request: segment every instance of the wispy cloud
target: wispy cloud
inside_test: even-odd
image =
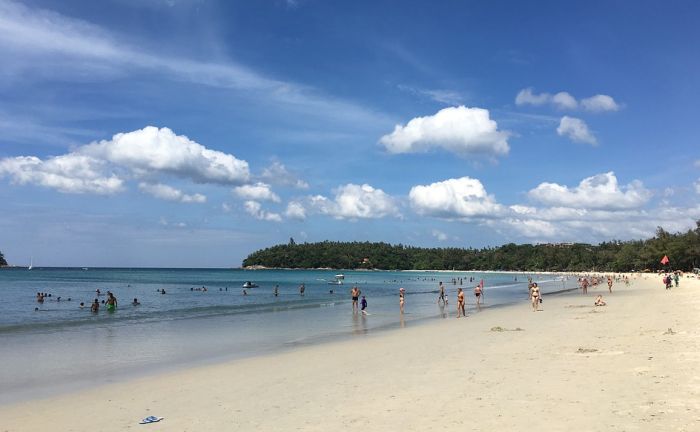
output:
[[[14,79],[32,79],[51,80],[60,77],[64,79],[104,79],[138,73],[147,73],[173,80],[243,92],[259,102],[281,106],[285,111],[318,116],[354,123],[360,121],[376,124],[389,122],[385,115],[354,103],[326,95],[312,87],[268,77],[230,59],[216,62],[167,55],[129,41],[124,35],[115,34],[88,22],[68,17],[52,11],[30,7],[13,2],[0,0],[0,53],[4,60],[0,68],[0,75]]]

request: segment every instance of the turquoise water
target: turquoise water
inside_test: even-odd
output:
[[[0,361],[4,366],[0,371],[0,402],[52,394],[102,382],[111,382],[160,370],[263,354],[307,344],[318,343],[453,316],[456,299],[456,287],[467,289],[469,312],[475,313],[472,287],[484,278],[486,308],[527,300],[527,276],[507,273],[349,271],[297,270],[268,270],[250,271],[226,269],[124,269],[36,268],[0,270]],[[549,275],[533,275],[546,293],[575,287],[575,280]],[[112,291],[120,303],[115,312],[109,312],[103,305],[97,315],[90,312],[89,305],[96,297],[97,288],[103,293]],[[370,316],[352,314],[349,290],[355,283],[368,299]],[[445,283],[450,303],[447,308],[436,305],[438,281]],[[406,288],[406,312],[402,317],[398,310],[398,287]],[[345,275],[344,285],[328,285],[339,272]],[[42,305],[36,301],[36,292],[50,293]],[[243,282],[251,280],[260,286],[243,291]],[[306,287],[304,296],[300,296],[298,286],[303,283]],[[273,296],[274,285],[279,285],[279,296]],[[133,298],[139,298],[140,306],[131,306]]]

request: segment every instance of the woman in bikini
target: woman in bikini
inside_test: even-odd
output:
[[[463,288],[458,288],[457,301],[457,318],[461,317],[462,315],[466,317],[465,304],[464,293],[462,289]]]
[[[404,313],[405,297],[405,290],[404,288],[400,288],[399,292],[399,296],[400,312],[402,314]]]
[[[533,284],[530,290],[530,294],[533,311],[534,312],[538,310],[539,310],[540,296],[541,296],[539,287],[538,287],[537,283],[533,283]]]

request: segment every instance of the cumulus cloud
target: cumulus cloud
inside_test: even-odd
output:
[[[469,177],[456,178],[425,185],[414,186],[409,193],[409,198],[412,208],[419,214],[449,219],[472,218],[488,218],[493,217],[501,213],[503,209],[501,205],[496,202],[494,197],[488,194],[480,181]]]
[[[199,183],[240,184],[246,182],[249,177],[248,163],[229,154],[207,148],[183,135],[176,135],[171,129],[148,126],[139,130],[114,135],[111,140],[105,140],[89,144],[80,148],[79,152],[129,168],[137,173],[160,172],[183,178],[187,178]]]
[[[126,180],[137,178],[144,179],[139,189],[158,198],[183,202],[203,202],[206,198],[201,194],[189,195],[153,180],[154,177],[166,175],[200,183],[231,184],[245,183],[249,179],[248,163],[222,152],[209,149],[181,135],[177,135],[167,128],[160,129],[150,126],[143,129],[114,135],[111,139],[80,146],[69,153],[44,160],[34,156],[23,156],[0,159],[0,177],[9,177],[14,184],[34,184],[67,193],[112,194],[124,190]]]
[[[280,197],[271,190],[270,185],[260,182],[252,185],[246,185],[235,187],[233,190],[234,195],[244,199],[250,200],[265,201],[280,202]]]
[[[593,145],[597,145],[597,139],[589,129],[587,125],[583,120],[576,118],[565,116],[561,118],[560,123],[557,129],[557,133],[561,136],[565,136],[573,141],[587,143]]]
[[[584,109],[588,111],[595,112],[614,111],[618,111],[620,107],[611,96],[599,94],[594,96],[587,98],[581,100],[581,104]]]
[[[302,220],[306,219],[306,210],[302,203],[295,201],[291,201],[293,202],[288,203],[285,213],[286,217],[291,219]]]
[[[186,194],[175,188],[164,184],[156,183],[151,183],[141,182],[138,186],[141,191],[159,199],[184,203],[206,203],[206,196],[198,193],[192,195]]]
[[[279,214],[270,212],[263,210],[261,204],[253,200],[244,202],[244,207],[246,212],[255,218],[259,220],[272,221],[277,222],[281,222],[282,218]]]
[[[579,209],[593,209],[618,210],[639,208],[648,202],[652,195],[650,191],[644,188],[643,184],[638,181],[634,181],[625,186],[620,187],[614,172],[608,172],[583,179],[578,186],[572,188],[554,183],[542,183],[527,193],[531,198],[544,204],[556,207],[565,207]]]
[[[116,175],[105,173],[105,165],[104,161],[80,154],[67,154],[42,160],[33,156],[23,156],[0,159],[0,177],[9,177],[14,184],[35,184],[40,186],[54,189],[64,193],[88,193],[104,195],[114,194],[123,190],[124,181]]]
[[[515,101],[516,105],[526,105],[541,106],[547,104],[551,105],[560,110],[574,110],[580,107],[587,111],[594,112],[617,111],[620,109],[620,105],[609,95],[598,94],[581,100],[580,102],[573,96],[567,92],[561,92],[554,94],[543,92],[536,95],[532,87],[520,90],[516,96]]]
[[[268,167],[264,168],[260,177],[264,180],[272,184],[294,187],[300,189],[308,189],[309,186],[307,182],[298,178],[295,174],[289,171],[284,165],[279,162],[275,161]]]
[[[320,195],[314,196],[309,199],[311,206],[322,214],[326,214],[334,217],[338,219],[361,219],[380,218],[388,216],[399,216],[397,204],[393,198],[380,189],[376,189],[367,184],[359,185],[351,184],[347,184],[336,189],[336,194],[333,200]]]
[[[489,110],[478,108],[468,108],[463,106],[445,108],[439,111],[434,115],[414,118],[405,125],[396,125],[393,133],[382,136],[379,143],[385,147],[388,152],[396,154],[426,152],[434,148],[439,148],[463,156],[477,155],[494,156],[502,156],[508,154],[509,146],[507,141],[508,133],[499,130],[496,121],[490,119]]]

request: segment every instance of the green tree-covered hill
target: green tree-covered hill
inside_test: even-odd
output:
[[[518,245],[511,243],[499,247],[478,249],[468,248],[422,248],[384,243],[356,242],[329,242],[296,244],[292,238],[288,244],[274,246],[251,253],[243,262],[243,266],[260,266],[280,268],[329,268],[340,269],[465,270],[576,271],[629,271],[672,269],[690,270],[700,263],[700,220],[694,230],[673,234],[659,228],[652,239],[633,241],[612,241],[594,245],[580,243],[570,244],[558,244]],[[665,254],[670,258],[670,266],[664,266],[659,262]]]

